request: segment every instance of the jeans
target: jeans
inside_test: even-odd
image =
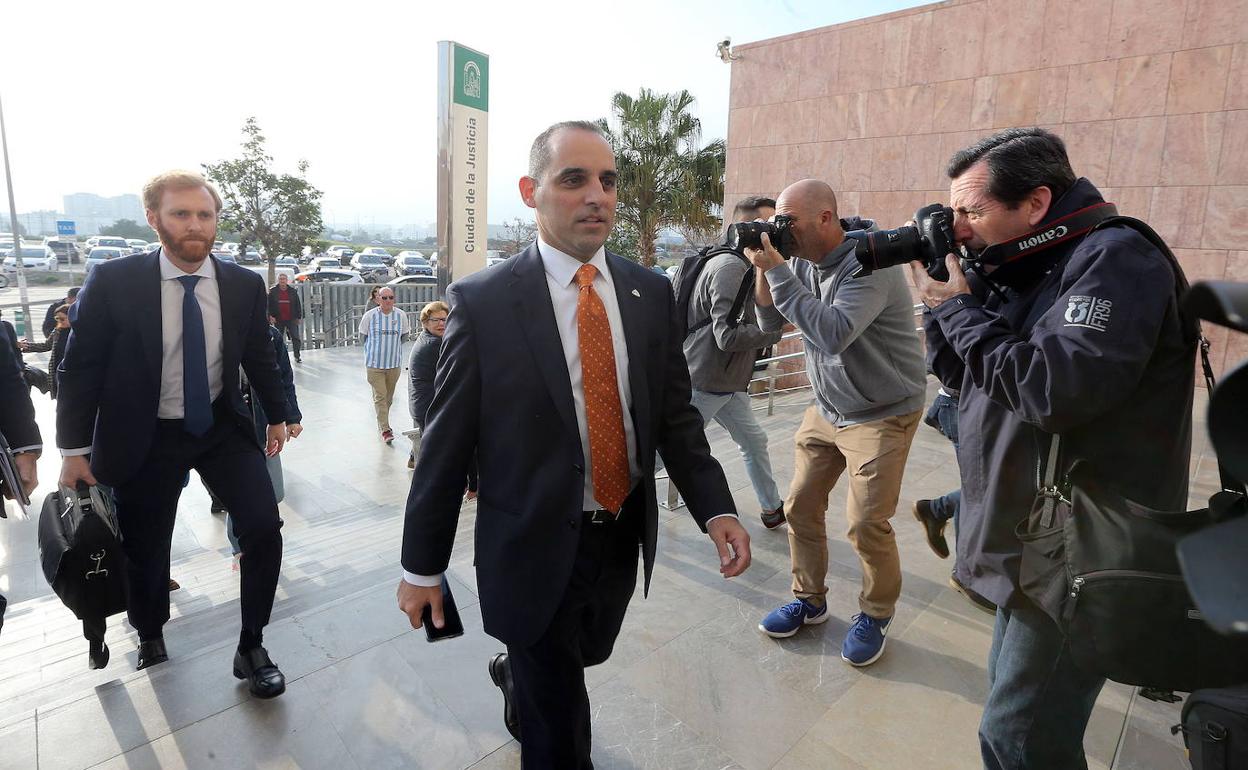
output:
[[[771,511],[780,507],[782,500],[774,479],[767,447],[767,436],[755,417],[747,393],[717,394],[694,390],[691,399],[692,404],[701,414],[705,423],[713,419],[723,427],[738,446],[744,459],[745,468],[761,508],[765,511]]]
[[[979,730],[981,754],[986,770],[1011,770],[1060,768],[1070,770],[1087,767],[1083,749],[1083,737],[1095,702],[1105,680],[1076,667],[1063,634],[1053,621],[1034,605],[1012,609],[998,608],[993,641],[988,662],[989,692],[985,703]]]
[[[942,521],[953,519],[956,530],[958,524],[958,515],[960,506],[961,492],[957,489],[930,501],[930,508],[933,516]]]
[[[934,428],[951,441],[956,450],[959,445],[958,418],[958,399],[938,392],[924,418],[924,422]],[[956,530],[958,523],[957,519],[960,506],[960,489],[954,490],[939,498],[933,499],[930,504],[933,515],[940,520],[945,521],[953,519]]]

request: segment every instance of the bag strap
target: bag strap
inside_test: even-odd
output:
[[[1066,499],[1056,483],[1058,474],[1060,447],[1060,434],[1052,434],[1046,464],[1041,479],[1041,467],[1037,465],[1037,476],[1038,494],[1044,498],[1040,519],[1040,528],[1047,528],[1051,526],[1055,515],[1057,503]]]
[[[729,326],[734,328],[740,324],[745,303],[754,281],[754,269],[751,265],[744,276],[729,312],[727,322]],[[709,315],[687,328],[687,336],[713,322],[713,315]],[[695,278],[700,278],[705,272],[705,266]],[[692,304],[692,293],[688,301]]]

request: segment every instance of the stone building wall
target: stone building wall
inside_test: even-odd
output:
[[[1003,127],[1040,125],[1064,137],[1076,173],[1091,180],[1121,212],[1147,220],[1170,244],[1192,279],[1248,280],[1248,0],[954,0],[736,47],[732,65],[725,208],[748,195],[776,195],[786,184],[808,176],[826,180],[837,190],[842,213],[872,217],[886,227],[899,226],[925,203],[949,200],[945,164],[953,152]],[[1210,328],[1216,368],[1248,358],[1248,337]]]

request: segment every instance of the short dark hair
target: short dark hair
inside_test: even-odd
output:
[[[1062,196],[1076,181],[1064,143],[1055,133],[1036,127],[1006,129],[983,139],[973,145],[954,154],[948,163],[947,174],[951,179],[956,179],[981,160],[986,162],[989,174],[987,193],[1011,208],[1016,208],[1032,190],[1044,185],[1050,189],[1054,200]]]
[[[590,132],[606,138],[600,126],[592,122],[591,121],[564,121],[552,125],[539,134],[532,144],[529,159],[528,176],[540,181],[541,177],[549,166],[552,154],[551,149],[551,138],[561,130],[581,130]]]
[[[761,196],[750,196],[736,203],[733,210],[733,219],[737,218],[740,214],[757,214],[760,208],[776,209],[776,200],[772,198]]]
[[[68,315],[70,307],[68,304],[62,304],[56,308],[53,312],[54,316],[58,314],[64,314]]]
[[[80,291],[80,287],[71,287],[67,292],[67,298],[73,298],[77,296]]]

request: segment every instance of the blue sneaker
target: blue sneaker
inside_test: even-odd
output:
[[[802,625],[810,625],[824,623],[829,617],[826,604],[820,606],[802,599],[798,599],[790,603],[782,606],[767,615],[759,625],[759,629],[769,636],[776,638],[785,638],[793,636]]]
[[[870,665],[880,658],[884,650],[887,631],[892,618],[877,619],[862,612],[853,616],[852,622],[842,646],[842,659],[854,666],[860,667]]]

